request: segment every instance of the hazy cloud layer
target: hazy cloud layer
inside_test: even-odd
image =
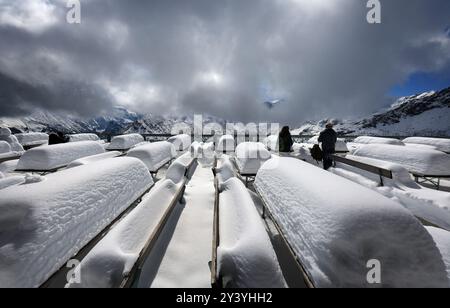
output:
[[[410,74],[419,71],[432,72],[450,70],[450,38],[446,34],[449,24],[450,0],[408,0],[382,1],[382,25],[368,25],[366,19],[366,0],[216,0],[128,0],[82,1],[82,25],[68,25],[65,19],[65,0],[0,0],[0,116],[23,114],[35,108],[76,112],[83,115],[94,115],[117,104],[128,106],[136,111],[171,114],[208,113],[234,121],[277,121],[295,124],[311,118],[358,116],[372,112],[386,105],[386,94],[392,86],[406,80]],[[263,104],[264,99],[285,98],[287,102],[269,111]]]

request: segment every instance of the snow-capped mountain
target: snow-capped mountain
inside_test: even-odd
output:
[[[411,136],[416,135],[446,137],[450,136],[450,88],[437,92],[429,92],[417,95],[400,98],[389,108],[367,118],[356,121],[344,120],[345,121],[325,119],[315,123],[311,122],[304,123],[298,129],[294,130],[294,134],[307,134],[314,135],[323,130],[327,122],[331,121],[335,123],[335,129],[340,133],[344,135],[368,135],[391,136]]]
[[[159,116],[148,114],[146,115],[133,112],[121,107],[115,107],[110,113],[102,116],[88,119],[82,119],[78,117],[61,113],[54,113],[46,111],[38,111],[27,117],[10,119],[11,118],[0,118],[0,126],[5,126],[10,128],[14,133],[27,131],[42,132],[49,132],[60,131],[64,133],[96,133],[100,135],[113,135],[133,133],[152,133],[156,134],[161,133],[170,133],[173,127],[179,123],[185,123],[192,126],[194,121],[193,117],[183,116],[184,117]],[[203,122],[205,125],[212,122],[225,125],[225,121],[219,118],[207,115],[203,115]]]

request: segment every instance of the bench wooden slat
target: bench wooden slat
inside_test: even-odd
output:
[[[371,165],[365,163],[339,156],[335,155],[332,155],[333,159],[337,162],[338,162],[351,166],[355,167],[374,174],[381,176],[386,178],[393,179],[393,175],[391,170],[389,170]]]

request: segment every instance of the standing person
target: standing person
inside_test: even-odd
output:
[[[290,131],[290,129],[288,126],[284,126],[286,127],[283,127],[279,135],[278,141],[279,143],[279,149],[280,153],[289,153],[292,151],[293,141]]]
[[[330,122],[326,124],[326,129],[322,132],[321,133],[319,137],[319,143],[322,143],[323,159],[324,170],[328,170],[333,164],[333,160],[331,156],[335,153],[335,149],[337,140],[337,134],[333,128],[335,126]]]

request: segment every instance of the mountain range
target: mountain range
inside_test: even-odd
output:
[[[332,121],[335,125],[335,129],[342,135],[410,136],[417,135],[440,137],[450,137],[450,87],[438,92],[429,92],[401,98],[388,108],[366,118],[358,120],[348,120],[326,119],[302,124],[297,129],[293,130],[293,134],[315,135],[324,129],[327,122]],[[115,135],[127,133],[140,133],[169,134],[176,123],[185,123],[192,126],[194,121],[193,117],[185,116],[158,116],[133,112],[123,107],[115,107],[109,114],[89,119],[83,119],[76,116],[45,111],[36,111],[30,116],[18,118],[0,118],[0,126],[9,127],[14,133],[30,131],[45,132],[60,131],[64,133],[75,133],[94,132],[100,135]],[[211,123],[217,123],[225,127],[226,121],[215,116],[203,115],[204,125]]]

